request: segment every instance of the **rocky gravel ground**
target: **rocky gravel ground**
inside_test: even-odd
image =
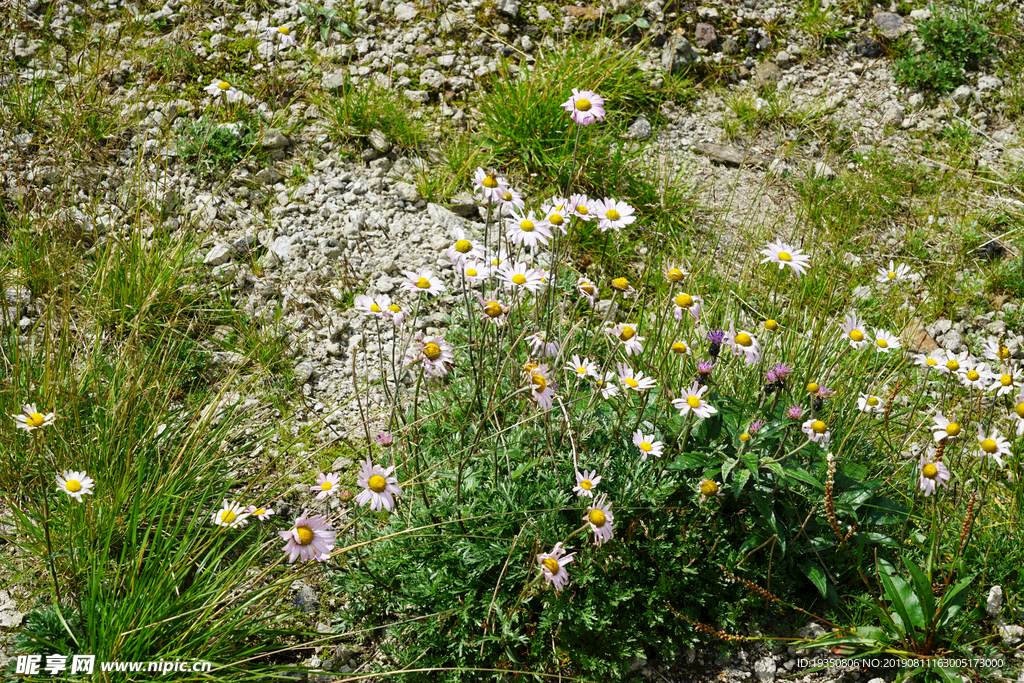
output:
[[[44,82],[59,90],[79,88],[85,79],[102,79],[109,106],[122,110],[121,146],[111,158],[77,159],[73,150],[53,148],[35,134],[13,127],[0,129],[0,185],[9,205],[26,201],[42,220],[55,197],[72,197],[57,218],[81,228],[87,249],[117,236],[142,199],[160,207],[160,219],[148,222],[146,237],[200,230],[207,235],[198,260],[239,311],[286,331],[304,402],[284,423],[294,436],[306,435],[309,450],[336,440],[378,431],[388,401],[381,388],[370,388],[371,405],[356,405],[351,397],[381,377],[376,354],[403,356],[407,335],[381,329],[345,303],[353,291],[394,296],[406,308],[414,304],[400,294],[404,271],[432,270],[451,283],[455,276],[445,252],[460,229],[480,239],[485,225],[478,203],[465,192],[438,204],[420,198],[418,183],[436,161],[437,149],[400,150],[382,133],[365,138],[355,153],[332,134],[332,121],[310,97],[284,107],[245,96],[267,125],[260,142],[270,161],[261,167],[245,163],[212,182],[177,161],[176,145],[184,129],[210,103],[195,92],[207,83],[182,82],[178,93],[146,78],[153,68],[144,53],[163,41],[174,43],[210,62],[236,57],[232,47],[241,39],[258,38],[248,63],[255,74],[272,72],[309,95],[338,92],[348,76],[399,91],[406,106],[438,135],[474,122],[474,95],[504,57],[523,70],[573,32],[592,30],[605,14],[645,18],[654,41],[636,55],[637,76],[658,87],[672,71],[703,65],[727,74],[724,88],[699,88],[693,101],[662,104],[656,128],[646,117],[631,122],[630,135],[646,143],[656,166],[691,183],[703,210],[722,219],[719,251],[758,231],[786,235],[798,209],[793,180],[835,176],[828,138],[845,133],[856,150],[888,149],[895,157],[941,168],[917,134],[941,135],[952,122],[963,122],[981,141],[978,163],[1010,172],[1024,163],[1021,134],[1004,112],[1013,83],[989,73],[968,73],[968,84],[935,104],[898,88],[878,40],[913,32],[928,8],[899,15],[894,6],[874,6],[866,16],[851,16],[835,2],[834,22],[848,37],[821,50],[814,36],[794,28],[785,36],[765,28],[796,23],[804,7],[796,2],[625,3],[620,0],[585,7],[507,0],[430,4],[361,0],[345,7],[353,36],[329,26],[323,40],[294,0],[254,12],[219,1],[207,7],[171,0],[163,4],[113,1],[7,2],[8,27],[0,44],[0,82]],[[879,681],[893,678],[885,672],[800,674],[797,653],[756,644],[724,659],[708,647],[672,664],[637,661],[636,670],[653,681]],[[909,333],[920,349],[975,350],[999,336],[1017,357],[1024,356],[1024,336],[1006,326],[1020,302],[1007,301],[997,310],[926,321]],[[806,114],[829,131],[807,144],[790,145],[799,128],[735,135],[728,130],[738,101],[757,111],[773,107]],[[61,47],[30,38],[45,21],[55,34],[87,30],[110,44],[111,55],[101,74]],[[2,323],[27,332],[42,312],[28,289],[7,283]],[[257,386],[241,383],[226,390],[222,404],[238,403],[255,424],[281,417]],[[211,338],[211,380],[245,375],[247,358],[221,349]],[[460,299],[449,293],[419,319],[426,334],[435,334]],[[266,28],[281,25],[311,36],[302,48],[277,46],[261,37]],[[361,670],[371,653],[325,651],[320,659],[338,661],[335,671]],[[976,199],[983,204],[1022,206],[1012,193],[995,190]],[[121,38],[137,21],[158,27],[129,44]],[[0,627],[10,627],[16,610],[0,591]],[[896,229],[878,236],[877,250],[884,253],[903,237]],[[1018,29],[1024,26],[1024,6],[1005,2],[997,10],[1015,15]],[[287,173],[298,160],[309,170],[297,181]],[[1019,647],[1002,680],[1021,664]]]

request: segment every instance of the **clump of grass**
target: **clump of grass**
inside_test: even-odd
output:
[[[377,129],[384,133],[392,144],[400,148],[415,149],[428,138],[422,121],[411,116],[408,105],[400,101],[396,93],[382,87],[371,81],[359,85],[346,76],[343,85],[337,93],[322,103],[333,124],[332,131],[338,139],[349,142],[366,137],[372,130]]]
[[[180,132],[176,145],[177,153],[182,162],[204,175],[222,176],[245,160],[259,165],[265,156],[260,145],[260,123],[257,117],[246,110],[240,108],[237,122],[218,124],[212,116],[204,115],[197,120],[191,122]]]

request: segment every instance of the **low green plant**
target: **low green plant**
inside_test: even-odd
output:
[[[245,160],[255,164],[261,163],[264,156],[260,143],[260,124],[257,116],[239,109],[237,121],[219,124],[210,115],[204,115],[197,120],[189,122],[179,135],[176,145],[178,156],[188,166],[205,175],[224,175]]]
[[[319,28],[320,39],[326,44],[332,31],[335,30],[352,39],[353,35],[350,25],[354,19],[346,21],[335,7],[315,7],[306,3],[299,3],[298,6],[306,20],[307,24],[315,29]]]
[[[409,107],[400,102],[396,93],[381,87],[373,81],[358,84],[346,75],[343,83],[334,96],[321,103],[331,120],[333,133],[338,139],[349,142],[363,139],[376,129],[384,133],[391,143],[399,148],[414,149],[428,138],[423,122],[410,115]]]
[[[996,54],[996,42],[983,24],[969,14],[950,11],[932,6],[933,17],[920,21],[918,26],[919,34],[925,49],[920,52],[912,52],[905,46],[902,55],[897,57],[893,65],[893,74],[897,84],[917,90],[941,94],[950,92],[964,82],[964,69],[976,70],[988,62]]]

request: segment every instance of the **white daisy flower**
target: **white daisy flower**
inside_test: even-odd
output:
[[[904,264],[895,265],[894,261],[890,260],[888,269],[884,268],[879,268],[877,272],[876,281],[881,284],[891,284],[903,281],[911,281],[917,279],[917,277],[910,267]]]
[[[230,103],[236,102],[242,99],[242,93],[226,81],[220,80],[216,80],[203,89],[215,99],[223,99]]]
[[[597,377],[599,373],[596,364],[591,361],[587,358],[582,358],[578,355],[574,354],[571,359],[566,365],[566,369],[570,370],[580,379],[585,379],[591,377]]]
[[[561,542],[556,544],[551,553],[537,554],[537,560],[541,567],[542,573],[547,583],[553,586],[556,591],[562,591],[568,581],[568,575],[565,566],[573,561],[575,553],[566,554]]]
[[[92,494],[92,489],[95,481],[87,475],[85,471],[65,471],[56,477],[56,482],[59,490],[64,492],[70,497],[74,498],[79,502],[83,502],[82,496]]]
[[[407,278],[401,285],[402,288],[413,293],[425,293],[433,296],[437,296],[447,291],[447,288],[439,278],[434,276],[433,272],[428,269],[422,269],[418,272],[412,271],[403,271]]]
[[[339,475],[334,473],[322,473],[318,473],[317,483],[309,488],[317,493],[315,499],[318,500],[332,496],[335,492],[340,479]]]
[[[807,434],[810,440],[823,446],[827,446],[830,440],[830,432],[826,423],[819,419],[812,418],[803,423],[802,427],[802,431]]]
[[[809,267],[810,257],[804,254],[798,249],[780,241],[775,243],[769,242],[766,246],[760,253],[765,256],[761,263],[778,263],[780,270],[786,266],[790,267],[799,275],[803,275]]]
[[[616,232],[635,221],[634,208],[626,203],[609,198],[593,202],[593,208],[599,223],[599,228],[603,233],[610,229]]]
[[[547,245],[552,237],[550,226],[545,220],[538,219],[532,210],[523,215],[514,213],[510,218],[506,219],[506,233],[509,240],[516,245],[524,245],[534,248],[538,245]]]
[[[1012,355],[1009,349],[997,340],[989,339],[984,344],[984,357],[998,364],[1008,361]]]
[[[383,318],[389,315],[389,308],[392,304],[391,298],[386,294],[380,294],[373,296],[363,294],[355,297],[354,308],[364,314]]]
[[[510,187],[506,186],[499,191],[499,199],[503,206],[507,206],[514,211],[521,211],[524,209],[525,205],[524,201],[519,193]]]
[[[719,411],[708,403],[701,397],[708,391],[709,387],[705,385],[701,385],[697,382],[693,382],[686,392],[686,396],[672,400],[673,407],[680,410],[680,417],[692,412],[698,418],[707,418]]]
[[[939,360],[933,355],[919,354],[913,354],[913,356],[916,365],[927,370],[938,370]]]
[[[683,340],[672,342],[670,349],[675,355],[692,355],[690,346],[688,342]]]
[[[16,422],[16,428],[30,431],[54,424],[56,417],[53,412],[44,415],[37,410],[36,404],[24,404],[21,414],[11,416]]]
[[[618,339],[622,344],[627,356],[634,355],[639,355],[643,350],[643,342],[645,338],[638,335],[635,326],[627,323],[624,323],[605,329],[605,333]]]
[[[543,284],[544,275],[539,271],[534,269],[523,263],[514,263],[506,262],[499,265],[498,274],[505,286],[517,290],[525,290],[531,292],[535,292],[540,289]]]
[[[642,430],[638,430],[633,433],[632,438],[634,444],[639,450],[642,457],[642,461],[646,462],[648,456],[655,457],[661,457],[663,450],[663,443],[655,440],[655,434],[647,435],[643,434]]]
[[[212,522],[216,525],[231,528],[235,528],[245,526],[248,522],[249,513],[245,508],[236,502],[224,498],[222,508],[213,515]]]
[[[468,237],[463,229],[459,228],[454,229],[456,241],[447,249],[447,255],[451,263],[458,269],[464,267],[467,262],[476,262],[484,257],[484,249],[482,245],[476,243]]]
[[[262,521],[267,519],[274,514],[274,510],[270,508],[258,507],[251,505],[247,508],[247,513],[251,516],[253,516]]]
[[[880,413],[884,411],[884,402],[880,397],[866,393],[860,393],[858,400],[858,409],[865,413]]]
[[[966,388],[981,391],[987,390],[995,377],[986,364],[970,359],[962,365],[957,374],[962,385]]]
[[[602,380],[599,372],[594,382],[600,393],[603,399],[607,400],[618,395],[619,391],[619,387],[611,382],[618,376],[612,372],[607,372]]]
[[[1001,436],[998,430],[994,429],[990,435],[985,434],[981,425],[979,423],[978,428],[979,456],[986,459],[990,463],[991,459],[994,459],[1001,469],[1004,465],[1001,456],[1010,457],[1012,454],[1009,442]]]
[[[578,277],[577,289],[588,301],[592,307],[595,303],[598,292],[597,286],[590,280],[584,277]]]
[[[601,494],[601,496],[595,499],[594,504],[588,507],[588,511],[584,519],[590,526],[595,535],[595,544],[599,546],[608,541],[613,537],[613,514],[611,510],[612,504],[606,502],[607,494]]]
[[[394,508],[394,496],[401,495],[403,490],[398,485],[397,477],[391,476],[395,468],[392,466],[385,469],[373,463],[369,456],[362,464],[361,471],[357,479],[357,484],[365,488],[355,497],[355,502],[361,505],[370,504],[371,510],[376,511],[383,509],[389,512]]]
[[[541,212],[547,222],[553,229],[557,229],[561,231],[563,235],[567,234],[568,220],[572,215],[568,207],[568,201],[564,197],[556,196],[551,199],[550,202],[542,207]]]
[[[868,337],[866,323],[854,312],[849,313],[842,326],[843,336],[850,344],[853,348],[858,349],[862,347],[868,343]]]
[[[682,320],[684,313],[689,313],[693,318],[695,323],[699,323],[699,317],[701,308],[703,301],[700,296],[693,296],[687,293],[680,293],[673,298],[674,309],[673,313],[675,320]]]
[[[482,192],[484,198],[491,202],[496,202],[501,201],[503,192],[507,189],[507,182],[505,178],[499,177],[493,172],[489,173],[478,167],[473,181],[476,188]]]
[[[876,352],[883,353],[888,353],[901,347],[900,339],[885,330],[876,328],[874,331],[874,343]]]
[[[934,462],[927,458],[925,454],[921,454],[919,464],[920,477],[919,478],[919,487],[926,497],[937,494],[937,486],[947,487],[951,475],[949,471],[942,462]]]
[[[277,40],[280,48],[296,45],[296,40],[291,31],[288,27],[283,25],[278,27],[268,27],[265,31],[266,36],[272,40]]]
[[[552,357],[557,356],[560,350],[560,344],[558,340],[554,338],[548,339],[547,333],[543,331],[539,331],[525,338],[531,347],[531,355],[540,358]]]
[[[593,490],[600,482],[602,477],[597,475],[596,471],[583,472],[575,471],[577,486],[572,490],[580,497],[593,497]]]
[[[958,423],[949,421],[941,412],[933,417],[934,427],[932,428],[934,440],[938,442],[944,439],[950,439],[958,437],[962,431],[962,426]]]
[[[994,392],[999,396],[1011,394],[1020,390],[1021,386],[1021,372],[1019,368],[1007,367],[1001,372],[992,373],[989,390]]]
[[[652,388],[657,385],[656,381],[649,377],[646,377],[642,371],[635,371],[627,365],[623,363],[618,363],[618,371],[619,377],[623,385],[634,391],[642,392]]]
[[[738,332],[734,329],[734,324],[731,320],[725,341],[730,346],[737,357],[744,357],[747,364],[750,365],[755,363],[760,359],[761,351],[761,346],[755,337],[748,332],[742,330]]]

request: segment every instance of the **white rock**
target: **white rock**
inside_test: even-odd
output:
[[[210,250],[204,259],[204,263],[211,266],[219,266],[230,261],[233,253],[232,247],[226,242],[218,241]]]
[[[539,21],[553,21],[555,18],[550,12],[544,5],[539,5],[537,8],[537,17]]]
[[[822,161],[819,161],[814,164],[812,175],[815,179],[829,179],[834,178],[836,174],[832,168]]]
[[[18,611],[13,597],[6,590],[0,590],[0,628],[16,628],[20,626],[25,615],[22,612]]]
[[[991,588],[987,598],[986,609],[988,615],[993,618],[998,617],[1002,609],[1004,598],[1002,586],[996,585]]]
[[[453,212],[439,205],[432,203],[428,203],[427,208],[428,215],[432,221],[445,230],[445,232],[454,238],[456,229],[464,229],[464,220],[459,216]]]
[[[414,20],[418,14],[418,10],[413,5],[406,3],[399,3],[394,10],[394,15],[396,19],[404,22]]]
[[[393,188],[401,200],[410,203],[414,203],[420,200],[418,192],[415,186],[406,182],[396,182]]]
[[[775,680],[776,668],[776,663],[773,657],[769,655],[755,661],[753,669],[757,680],[761,683],[769,683]]]
[[[1002,83],[999,78],[992,76],[982,76],[978,79],[977,86],[979,91],[997,91],[1002,87]]]

